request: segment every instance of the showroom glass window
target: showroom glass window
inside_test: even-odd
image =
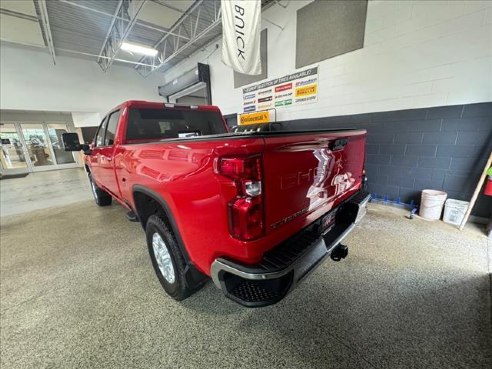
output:
[[[113,145],[116,133],[117,126],[120,115],[120,111],[116,111],[109,116],[104,143],[105,146],[108,146]]]

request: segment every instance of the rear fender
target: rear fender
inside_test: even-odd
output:
[[[133,197],[133,201],[136,207],[135,195],[138,193],[142,193],[151,198],[159,204],[165,215],[177,242],[179,248],[187,266],[185,273],[185,277],[188,285],[191,286],[202,283],[205,278],[204,274],[195,267],[188,253],[178,228],[177,224],[167,203],[158,193],[146,187],[139,185],[134,185],[132,191]],[[141,225],[145,231],[146,224],[144,224],[144,220],[141,220]],[[135,208],[135,213],[138,214],[138,209]]]

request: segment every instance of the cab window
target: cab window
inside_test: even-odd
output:
[[[105,117],[101,123],[98,130],[96,134],[95,141],[95,145],[96,147],[103,146],[104,144],[104,138],[106,129],[107,117]]]
[[[219,111],[210,111],[187,109],[161,109],[139,108],[130,109],[126,135],[127,142],[132,144],[132,141],[139,142],[143,140],[161,140],[166,139],[189,138],[200,136],[222,134],[227,132],[222,116]]]
[[[104,143],[105,146],[109,146],[114,144],[114,141],[116,133],[117,126],[119,119],[120,115],[120,111],[116,111],[109,116],[109,120],[108,121],[107,126]]]

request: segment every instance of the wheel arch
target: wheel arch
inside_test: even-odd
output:
[[[135,185],[132,189],[132,193],[135,210],[139,217],[142,226],[145,230],[147,219],[152,215],[161,212],[165,219],[164,219],[171,227],[176,236],[180,234],[173,216],[172,215],[170,208],[165,199],[160,195],[154,191],[146,187],[139,185]],[[155,205],[155,209],[151,207]]]
[[[178,246],[187,265],[186,278],[188,284],[191,285],[201,284],[206,276],[195,267],[186,248],[177,224],[168,204],[164,198],[154,191],[146,187],[139,185],[135,185],[132,189],[133,198],[135,211],[144,230],[145,231],[147,219],[152,215],[157,214],[162,216],[164,221],[171,229],[176,239]]]

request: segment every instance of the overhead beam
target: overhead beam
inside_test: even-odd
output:
[[[102,54],[103,53],[112,34],[114,25],[118,18],[118,14],[120,13],[121,8],[123,5],[123,0],[119,0],[119,1],[113,15],[102,46],[98,56],[97,62],[100,63],[101,60],[106,58],[107,60],[107,56]]]
[[[178,29],[182,26],[185,20],[186,19],[197,9],[201,6],[204,1],[205,0],[197,0],[185,13],[173,26],[154,46],[155,49],[157,47],[168,38],[174,36],[177,31],[179,31]]]
[[[57,48],[58,52],[59,51],[76,54],[79,55],[94,57],[98,57],[98,55],[90,53],[73,50],[61,48]],[[115,61],[128,64],[151,66],[149,65],[134,61],[131,61],[124,59],[115,58],[114,61]]]
[[[39,22],[39,21],[38,17],[22,13],[17,12],[2,8],[0,8],[0,14],[3,14],[15,17],[22,19],[31,20],[29,21]]]
[[[213,23],[194,38],[193,38],[169,55],[164,59],[157,65],[153,65],[145,76],[149,75],[153,72],[159,69],[178,55],[185,49],[191,45],[195,42],[202,38],[213,29],[221,23],[221,18]],[[145,65],[145,68],[148,68],[148,65]],[[138,67],[142,67],[140,64]]]
[[[172,10],[176,11],[180,13],[185,13],[185,10],[180,9],[167,3],[164,3],[159,0],[154,0],[155,3],[165,7]]]
[[[221,0],[197,0],[183,15],[170,30],[170,32],[164,34],[158,42],[153,47],[159,50],[158,58],[151,59],[146,56],[139,61],[146,65],[137,65],[134,67],[142,76],[146,77],[155,71],[160,69],[190,46],[204,37],[221,24]],[[288,5],[281,4],[279,0],[271,0],[266,2],[262,2],[262,11],[269,6],[276,4],[284,8]],[[190,39],[185,42],[176,38],[176,34],[180,35],[186,34]],[[208,23],[201,31],[198,31],[198,24]],[[283,30],[281,26],[270,21],[268,22],[278,27]]]
[[[221,23],[221,13],[220,0],[198,0],[193,4],[175,24],[170,30],[174,33],[182,34],[186,32],[191,38],[185,42],[176,38],[173,34],[169,33],[165,34],[159,41],[154,44],[154,48],[159,50],[158,57],[151,59],[147,57],[139,60],[147,65],[140,65],[134,66],[142,76],[146,77],[155,71],[158,70],[178,55],[184,50],[205,36]],[[213,4],[212,13],[201,10],[206,6]],[[208,25],[200,31],[198,31],[198,24],[208,22]]]
[[[10,44],[18,45],[22,45],[32,47],[43,49],[46,47],[38,44],[29,43],[25,42],[17,42],[19,41],[14,42],[4,38],[0,37],[0,41],[3,42]],[[90,53],[83,52],[75,50],[68,49],[62,48],[57,48],[57,51],[60,52],[70,53],[78,55],[93,57],[98,57],[98,55]],[[115,61],[123,63],[131,64],[136,65],[140,64],[145,65],[143,64],[138,62],[115,58]],[[147,65],[150,66],[152,65]]]
[[[55,0],[61,3],[67,4],[75,7],[93,12],[107,17],[111,17],[114,18],[114,14],[112,14],[93,8],[73,1],[65,0]],[[136,23],[138,26],[160,32],[169,32],[165,29],[160,27],[152,26],[143,22],[137,19]],[[116,19],[122,20],[126,20],[117,16],[116,15]],[[180,37],[184,39],[190,39],[186,37],[181,35]]]
[[[120,1],[115,12],[102,47],[97,61],[103,71],[107,71],[111,66],[122,44],[126,40],[137,20],[137,16],[145,4],[147,0],[120,0]]]
[[[56,66],[56,58],[54,44],[50,26],[48,13],[46,5],[46,0],[37,0],[38,7],[39,11],[39,21],[41,25],[45,39],[46,45],[53,60],[53,62]]]
[[[285,9],[286,7],[287,9],[288,4],[285,5],[280,3],[281,0],[274,0],[275,3]]]

